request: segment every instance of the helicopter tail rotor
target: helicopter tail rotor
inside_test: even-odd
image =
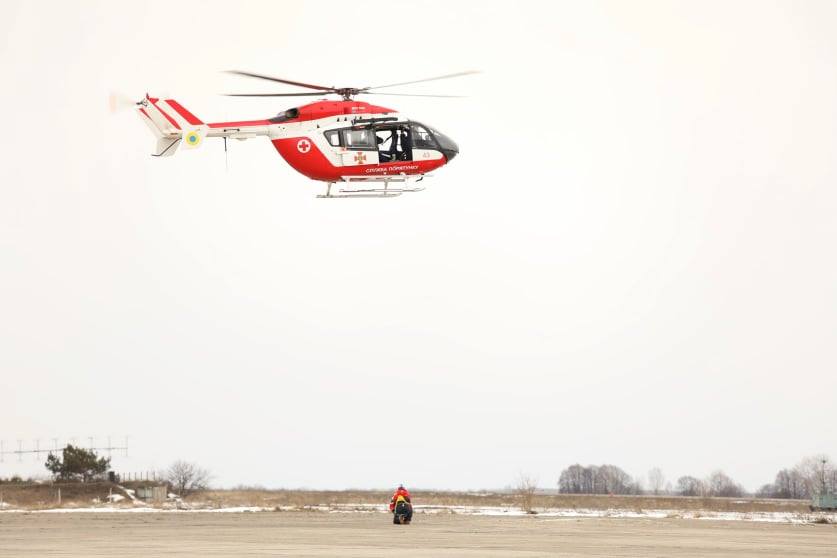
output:
[[[134,108],[137,104],[137,102],[126,95],[119,92],[111,91],[109,95],[108,103],[109,111],[112,114],[123,111],[127,109]]]

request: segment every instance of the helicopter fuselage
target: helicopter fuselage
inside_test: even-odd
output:
[[[331,182],[350,177],[375,177],[395,175],[423,175],[444,165],[459,152],[456,144],[432,128],[402,117],[391,109],[354,101],[323,101],[288,111],[278,118],[292,116],[279,124],[272,142],[275,148],[294,169],[311,179]]]
[[[448,137],[429,126],[405,118],[391,109],[353,100],[320,101],[287,110],[271,119],[230,122],[204,123],[174,100],[162,100],[146,96],[138,110],[157,134],[159,155],[172,155],[178,145],[165,145],[165,141],[176,141],[186,148],[199,146],[205,136],[244,140],[258,136],[267,136],[279,154],[297,171],[311,179],[328,182],[349,181],[383,181],[389,177],[423,175],[446,164],[458,153],[458,146]]]

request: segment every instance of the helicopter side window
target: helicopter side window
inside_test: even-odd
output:
[[[431,149],[438,150],[438,146],[430,133],[422,126],[416,124],[412,124],[412,147],[415,149]]]
[[[338,147],[340,146],[340,139],[338,130],[332,130],[324,132],[326,139],[331,146]]]
[[[367,150],[372,149],[376,149],[376,139],[371,129],[348,129],[343,131],[344,145],[350,149],[363,149]]]

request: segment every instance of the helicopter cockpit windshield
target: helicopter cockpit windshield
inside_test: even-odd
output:
[[[434,150],[442,153],[448,161],[458,154],[458,146],[454,141],[434,128],[417,122],[385,122],[368,127],[356,128],[349,128],[341,130],[341,139],[338,139],[336,132],[326,132],[326,137],[332,145],[339,145],[352,150],[377,150],[379,163],[383,163],[403,161],[412,161],[414,156],[414,150]]]
[[[441,151],[449,161],[458,154],[458,145],[451,139],[434,128],[424,124],[415,122],[411,123],[413,142],[413,148],[418,149],[435,149]]]

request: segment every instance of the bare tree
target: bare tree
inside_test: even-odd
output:
[[[571,494],[592,493],[593,489],[592,482],[592,475],[589,474],[589,469],[579,464],[574,464],[562,471],[559,478],[558,486],[561,493]]]
[[[807,489],[808,495],[833,492],[837,487],[833,485],[833,478],[835,475],[835,468],[827,455],[822,454],[806,457],[793,469],[803,481]]]
[[[635,494],[641,492],[641,482],[637,479],[633,479],[623,470],[617,466],[605,464],[600,466],[590,465],[586,467],[576,464],[562,470],[558,483],[560,492],[576,494]]]
[[[762,486],[759,490],[758,494],[765,497],[795,499],[808,499],[821,492],[830,493],[837,491],[837,469],[827,455],[820,454],[807,457],[801,460],[797,465],[790,469],[786,468],[778,472],[773,483]]]
[[[605,494],[624,494],[628,492],[632,481],[629,475],[624,471],[616,466],[605,464],[597,468],[596,476],[597,492]]]
[[[627,492],[624,494],[638,495],[642,495],[646,493],[644,485],[644,481],[642,477],[636,476],[632,481],[627,488]]]
[[[763,485],[754,493],[757,498],[776,498],[775,485],[769,483]]]
[[[706,484],[701,480],[691,476],[681,476],[677,481],[676,491],[683,496],[703,496],[706,492]]]
[[[521,473],[518,478],[515,488],[515,493],[520,501],[521,508],[527,513],[533,513],[534,500],[537,489],[537,479],[528,475]]]
[[[197,464],[179,460],[173,463],[166,472],[165,477],[167,481],[171,484],[172,488],[179,496],[184,497],[192,493],[203,490],[208,488],[211,477],[210,473],[205,469],[201,468]]]
[[[744,492],[743,488],[721,470],[719,470],[712,473],[709,477],[706,482],[710,496],[723,497],[738,497],[742,496]]]
[[[665,477],[661,469],[657,467],[655,467],[648,471],[648,476],[649,488],[654,495],[658,495],[664,487],[665,483]]]
[[[810,497],[809,485],[797,469],[783,469],[777,473],[773,486],[773,490],[772,497],[778,498],[801,499],[805,499]]]

